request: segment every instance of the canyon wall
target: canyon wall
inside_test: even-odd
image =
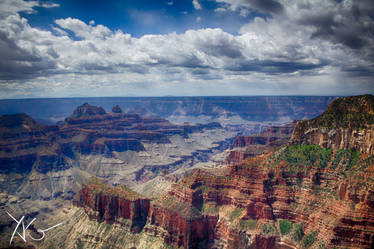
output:
[[[264,152],[260,155],[249,157],[240,162],[218,170],[197,170],[174,185],[167,194],[151,202],[143,231],[163,239],[167,243],[179,248],[355,248],[374,248],[374,160],[371,148],[372,138],[359,139],[352,143],[348,140],[330,140],[321,144],[314,136],[309,136],[307,131],[313,129],[318,130],[317,136],[330,126],[331,130],[340,129],[339,125],[354,130],[366,130],[368,134],[372,134],[373,116],[371,109],[373,107],[372,96],[358,96],[340,99],[329,106],[326,113],[314,120],[299,122],[296,126],[291,142],[275,150]],[[359,116],[363,113],[360,107],[370,105],[364,117]],[[336,118],[327,123],[324,115]],[[336,146],[335,141],[341,143]],[[338,119],[344,117],[343,121]]]

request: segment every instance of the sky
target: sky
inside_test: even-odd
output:
[[[46,1],[0,0],[0,98],[32,98],[110,96],[209,96],[240,95],[343,95],[374,94],[374,1],[370,0],[154,0],[104,0],[50,0]]]

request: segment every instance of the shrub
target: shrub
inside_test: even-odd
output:
[[[230,221],[232,221],[239,217],[243,212],[244,210],[244,208],[238,208],[240,209],[235,209],[232,213],[230,219]]]
[[[332,168],[336,169],[335,168],[340,164],[338,163],[342,163],[343,170],[347,171],[351,170],[354,165],[356,165],[359,159],[360,152],[353,150],[338,150],[335,155],[335,158],[332,164]]]
[[[293,224],[293,222],[290,222],[286,220],[279,220],[279,225],[280,231],[282,235],[287,235],[291,231]]]
[[[295,224],[294,229],[295,227],[295,229],[292,235],[292,239],[296,241],[297,242],[301,240],[303,238],[304,234],[303,228],[303,224]]]
[[[277,230],[275,226],[272,224],[268,223],[265,223],[261,224],[261,229],[263,233],[268,234],[277,234]]]
[[[302,242],[303,247],[308,248],[314,244],[317,239],[318,232],[314,231],[309,234],[305,236]]]
[[[291,145],[284,150],[282,155],[283,159],[287,161],[290,165],[293,168],[299,165],[310,166],[317,166],[323,168],[327,166],[331,159],[332,150],[323,148],[317,145]]]
[[[240,220],[240,229],[243,230],[252,230],[256,228],[257,224],[257,220],[249,219],[247,220]]]

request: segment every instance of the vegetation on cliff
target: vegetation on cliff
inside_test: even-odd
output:
[[[355,96],[339,98],[335,100],[328,105],[327,109],[324,113],[317,117],[308,121],[304,121],[306,126],[315,127],[342,128],[365,128],[369,126],[374,124],[374,95],[362,95],[360,96]]]

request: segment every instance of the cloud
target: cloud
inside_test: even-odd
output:
[[[40,7],[47,8],[53,8],[60,7],[60,4],[54,3],[44,3],[40,4]]]
[[[337,44],[341,44],[352,49],[360,49],[374,42],[374,24],[372,14],[374,10],[374,2],[366,0],[353,2],[346,0],[340,3],[336,2],[331,2],[327,4],[322,3],[318,10],[313,10],[311,7],[307,8],[303,8],[298,16],[298,22],[302,25],[314,27],[314,32],[312,33],[311,38],[316,38],[327,39]]]
[[[277,14],[282,12],[284,7],[281,3],[275,0],[215,0],[219,3],[223,3],[225,7],[232,10],[232,11],[236,11],[239,10],[241,15],[245,15],[248,14],[247,9],[251,9],[260,12],[264,13]]]
[[[192,3],[195,9],[198,10],[202,9],[202,7],[198,0],[193,0]]]
[[[25,12],[30,13],[34,12],[34,7],[39,6],[39,2],[37,1],[32,1],[14,0],[4,0],[0,1],[0,17],[5,17],[9,15],[15,14],[19,12]]]
[[[94,26],[94,22],[90,21],[90,25],[88,25],[82,21],[78,19],[71,18],[68,18],[64,19],[59,19],[55,20],[56,25],[57,24],[62,28],[73,32],[77,37],[82,38],[89,39],[96,38],[100,38],[102,39],[111,34],[111,31],[106,27],[102,25],[98,25]]]
[[[12,15],[20,12],[33,13],[35,12],[34,8],[36,7],[49,8],[59,7],[61,5],[54,3],[40,3],[39,1],[35,1],[31,0],[30,1],[18,0],[1,0],[0,3],[0,18],[4,18],[10,15]]]
[[[22,79],[33,78],[48,73],[50,69],[56,68],[55,57],[57,56],[53,49],[43,46],[43,50],[32,40],[34,35],[42,37],[53,37],[50,32],[36,30],[32,30],[24,18],[20,18],[19,14],[8,16],[6,19],[0,22],[0,79],[10,80],[11,79]],[[21,41],[24,45],[19,45]],[[43,43],[42,39],[38,42]],[[23,39],[19,38],[21,34]]]
[[[268,94],[275,91],[280,94],[325,94],[373,91],[370,84],[374,76],[373,20],[369,18],[372,4],[367,0],[357,3],[326,1],[289,1],[289,5],[284,2],[264,1],[262,5],[255,1],[226,1],[222,8],[240,12],[244,10],[265,12],[271,15],[265,18],[257,16],[239,29],[237,34],[231,34],[219,28],[209,28],[193,30],[187,30],[183,33],[151,34],[135,37],[120,30],[112,30],[93,21],[87,23],[75,18],[58,19],[52,24],[51,31],[42,30],[32,26],[16,12],[23,11],[32,11],[33,7],[38,6],[39,2],[22,2],[0,18],[0,93],[0,97],[17,96],[28,96],[33,93],[37,96],[108,95],[134,95],[195,94],[199,91],[206,95],[223,94]],[[155,90],[148,92],[135,84],[149,87]],[[348,80],[356,81],[355,85]]]

